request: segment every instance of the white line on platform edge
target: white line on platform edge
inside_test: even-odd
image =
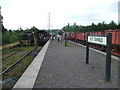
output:
[[[92,48],[90,48],[91,50],[95,51],[104,55],[106,55],[106,53]],[[119,61],[120,61],[120,58],[113,55],[110,57],[116,60]],[[86,48],[87,47],[83,45],[72,41],[70,41],[70,42],[78,45]]]
[[[50,41],[50,39],[45,45],[34,59],[32,62],[23,74],[14,86],[13,89],[14,90],[16,88],[29,88],[30,89],[31,88],[32,89],[36,80],[38,73],[40,69],[42,63],[44,59],[44,57],[48,48]]]

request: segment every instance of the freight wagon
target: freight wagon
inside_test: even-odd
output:
[[[115,29],[117,30],[108,30],[97,32],[89,32],[90,35],[107,35],[107,33],[112,33],[112,54],[119,56],[120,56],[120,29]],[[88,32],[83,32],[85,33],[79,32],[75,33],[70,33],[70,40],[72,40],[76,42],[78,42],[85,45],[86,43],[86,37]],[[90,48],[91,47],[104,51],[107,50],[105,48],[107,47],[105,46],[94,44],[90,44]]]

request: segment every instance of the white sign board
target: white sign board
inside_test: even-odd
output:
[[[96,36],[88,35],[88,41],[89,43],[93,43],[101,45],[105,45],[106,47],[107,43],[107,37],[105,36]]]

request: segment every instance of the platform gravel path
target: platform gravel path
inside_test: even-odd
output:
[[[69,43],[69,46],[67,47],[64,46],[64,43],[59,42],[55,42],[51,41],[46,54],[43,62],[40,69],[36,80],[34,86],[34,88],[117,88],[118,86],[118,61],[112,59],[112,64],[111,77],[111,81],[109,82],[104,82],[105,76],[105,55],[99,53],[92,50],[90,50],[90,63],[87,65],[85,62],[85,54],[86,50],[85,48],[75,44]]]

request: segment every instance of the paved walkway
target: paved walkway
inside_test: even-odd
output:
[[[85,55],[86,49],[83,47],[75,44],[69,43],[69,46],[65,47],[64,44],[65,43],[57,42],[53,42],[51,41],[43,61],[37,77],[33,88],[117,88],[118,86],[118,61],[113,59],[112,60],[112,64],[111,81],[109,82],[104,82],[105,72],[105,55],[99,53],[92,50],[90,50],[90,62],[87,66],[85,63]]]

